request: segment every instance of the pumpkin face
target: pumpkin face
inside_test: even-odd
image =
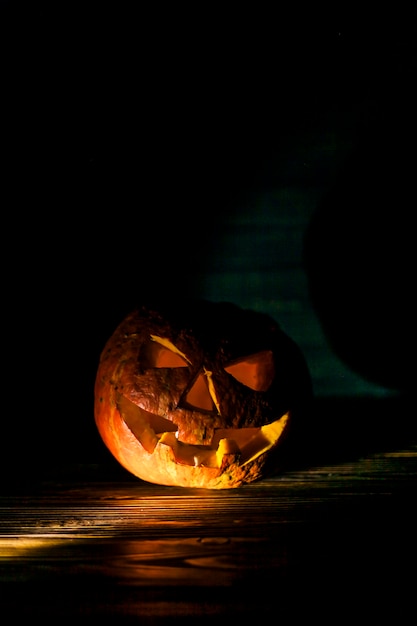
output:
[[[117,460],[131,473],[141,479],[155,484],[217,489],[238,487],[278,470],[281,448],[293,419],[311,389],[309,376],[303,357],[295,344],[269,316],[241,309],[232,304],[198,301],[178,310],[175,306],[139,307],[124,319],[107,342],[101,355],[95,383],[95,421],[103,441]]]

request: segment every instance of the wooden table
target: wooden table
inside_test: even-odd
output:
[[[152,485],[139,481],[114,465],[77,465],[56,470],[54,476],[13,485],[0,499],[0,594],[2,613],[8,620],[38,618],[43,623],[94,623],[103,616],[111,623],[214,623],[225,619],[281,622],[298,624],[303,620],[335,623],[350,619],[374,622],[394,613],[397,625],[415,620],[417,538],[416,540],[417,432],[412,420],[390,413],[395,408],[384,402],[385,411],[378,411],[354,434],[361,411],[352,416],[352,405],[339,405],[338,415],[352,420],[336,427],[336,404],[322,411],[321,425],[312,429],[292,464],[282,474],[238,489],[217,491],[197,490]]]

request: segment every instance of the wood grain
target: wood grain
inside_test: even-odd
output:
[[[217,492],[157,486],[134,480],[98,480],[97,467],[83,468],[83,479],[43,481],[37,488],[1,497],[0,528],[0,587],[3,610],[17,616],[42,618],[43,623],[69,617],[78,621],[100,616],[128,623],[158,623],[166,619],[204,623],[225,617],[262,619],[273,616],[276,610],[300,615],[308,601],[310,614],[318,616],[318,607],[310,604],[320,594],[346,604],[346,611],[360,601],[371,610],[370,582],[382,592],[390,591],[390,602],[408,602],[415,579],[408,566],[417,557],[415,497],[417,482],[417,444],[400,449],[371,454],[355,461],[312,466],[237,489]],[[329,602],[321,600],[320,616],[331,615]]]

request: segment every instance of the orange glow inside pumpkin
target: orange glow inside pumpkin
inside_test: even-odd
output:
[[[275,373],[273,356],[272,351],[266,350],[237,360],[225,367],[225,371],[241,383],[255,391],[266,391],[272,383]],[[187,367],[191,362],[184,353],[177,348],[170,340],[152,334],[147,356],[150,367],[161,368]],[[211,378],[211,372],[205,369],[203,374],[199,374],[185,399],[190,405],[206,411],[212,411],[216,407],[219,411],[219,404]]]
[[[240,465],[245,465],[265,452],[273,446],[281,435],[289,418],[288,413],[272,423],[261,427],[236,429],[217,429],[210,445],[196,445],[183,443],[177,439],[177,427],[171,421],[142,409],[120,394],[117,402],[120,413],[125,423],[147,452],[152,454],[157,445],[166,445],[171,448],[176,462],[194,466],[221,467],[224,455],[239,455]]]
[[[266,391],[270,386],[275,375],[273,356],[272,352],[267,350],[245,358],[235,362],[225,367],[225,370],[237,380],[248,387],[256,391]]]

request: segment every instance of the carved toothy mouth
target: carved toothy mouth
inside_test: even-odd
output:
[[[237,462],[241,466],[246,465],[275,446],[286,428],[289,418],[289,413],[285,414],[277,420],[271,423],[260,427],[235,429],[217,429],[210,445],[199,445],[184,443],[177,438],[178,430],[176,425],[171,421],[142,409],[123,396],[119,396],[117,404],[121,415],[126,425],[148,453],[153,454],[156,447],[162,445],[169,446],[177,463],[197,467],[221,468],[233,462]]]

